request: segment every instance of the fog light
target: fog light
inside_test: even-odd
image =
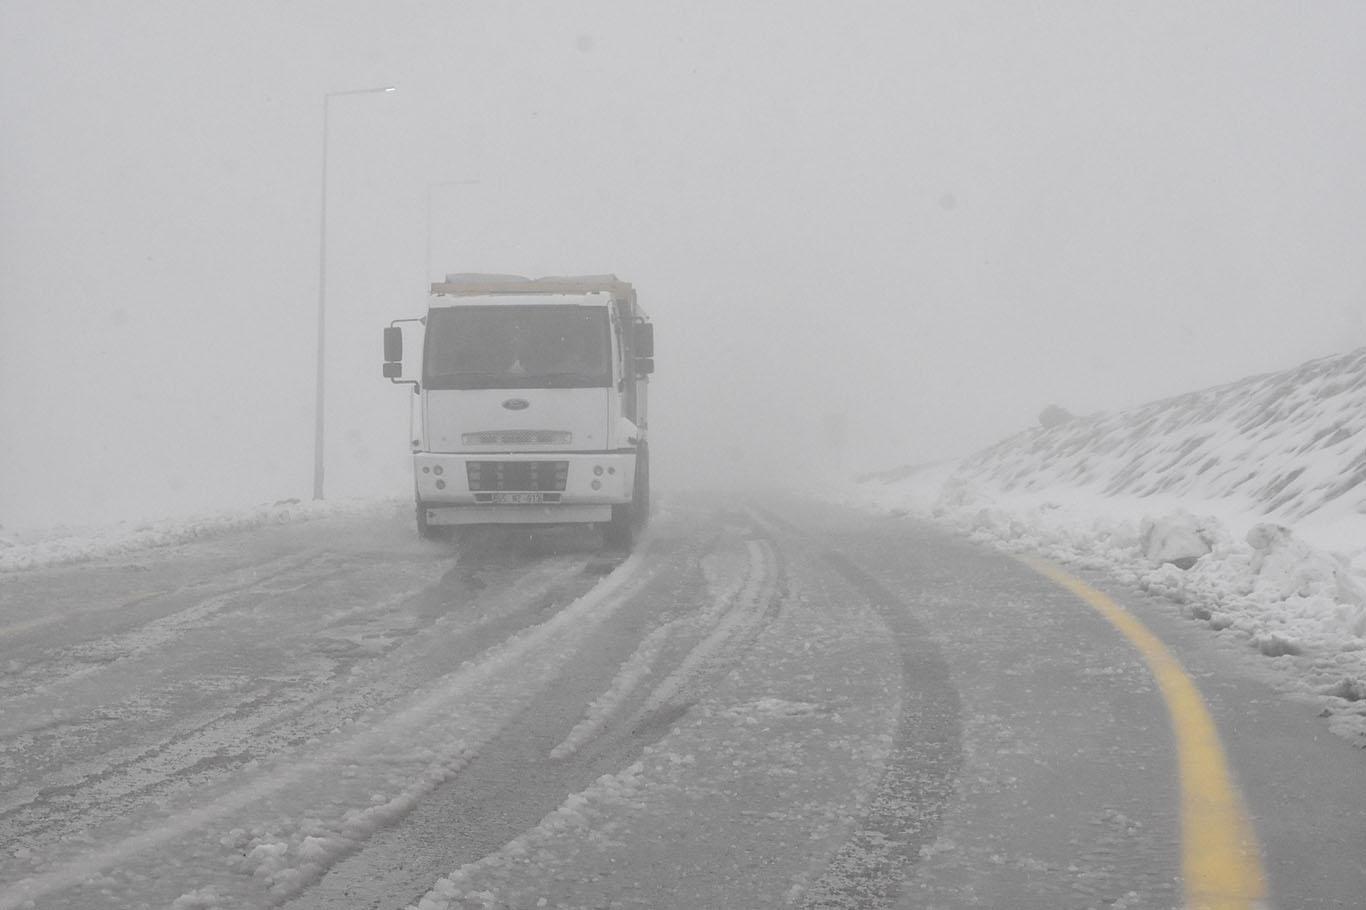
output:
[[[444,480],[437,480],[435,483],[435,487],[440,490],[446,489],[446,485]]]
[[[615,467],[609,467],[608,469],[608,473],[614,475],[616,472]]]
[[[425,465],[422,469],[423,473],[430,473],[430,467],[426,466]]]
[[[444,472],[443,466],[438,465],[433,468],[433,472],[437,475],[442,475]]]
[[[593,471],[596,476],[601,476],[603,473],[603,467],[600,465],[595,465]]]
[[[596,491],[601,489],[601,482],[596,479],[590,482],[590,487]]]

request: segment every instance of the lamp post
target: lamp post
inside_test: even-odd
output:
[[[324,411],[326,282],[327,268],[327,220],[329,111],[331,99],[339,96],[378,93],[391,93],[397,90],[393,85],[325,93],[323,97],[323,127],[320,217],[320,239],[317,332],[316,394],[315,403],[315,442],[313,488],[313,500],[324,499]]]

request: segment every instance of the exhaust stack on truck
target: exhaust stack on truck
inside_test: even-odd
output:
[[[611,275],[537,278],[504,275],[453,274],[432,286],[426,317],[397,320],[384,331],[384,377],[413,386],[417,396],[412,436],[417,528],[423,537],[436,537],[459,525],[598,523],[610,544],[627,547],[649,514],[648,380],[653,370],[653,326],[637,302],[635,288]],[[404,359],[405,339],[420,335],[421,363]]]

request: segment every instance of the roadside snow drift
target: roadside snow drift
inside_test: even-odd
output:
[[[251,508],[140,522],[124,522],[107,526],[73,527],[62,525],[48,528],[20,530],[0,529],[0,572],[6,572],[79,563],[243,531],[270,525],[312,520],[342,514],[354,514],[395,507],[398,503],[385,500],[350,500],[305,502],[290,499]]]
[[[1049,421],[956,462],[893,471],[863,479],[854,493],[855,501],[891,512],[924,516],[1003,549],[1033,551],[1163,596],[1210,629],[1241,637],[1251,658],[1275,670],[1283,686],[1320,704],[1337,732],[1366,747],[1366,348],[1116,413]]]

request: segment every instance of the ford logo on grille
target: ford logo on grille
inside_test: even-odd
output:
[[[502,402],[502,407],[509,410],[518,411],[527,409],[531,403],[527,400],[518,398],[512,398]]]

